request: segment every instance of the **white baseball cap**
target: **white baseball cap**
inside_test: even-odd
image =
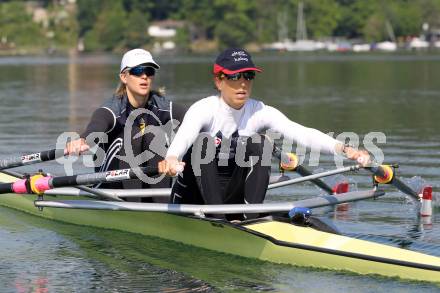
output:
[[[123,56],[121,63],[120,72],[121,72],[127,68],[131,68],[142,64],[150,65],[155,68],[158,69],[161,67],[153,60],[151,53],[143,49],[133,49],[129,51],[126,52]]]

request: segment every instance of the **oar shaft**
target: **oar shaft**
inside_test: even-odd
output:
[[[44,195],[69,196],[92,196],[97,197],[97,191],[105,192],[105,194],[110,196],[127,198],[132,197],[140,198],[147,197],[169,197],[171,193],[171,188],[164,188],[130,189],[104,189],[90,188],[86,189],[78,186],[79,187],[69,187],[57,188],[45,191]]]
[[[97,197],[98,197],[98,199],[112,200],[117,201],[123,201],[123,200],[116,196],[109,194],[106,192],[102,190],[85,186],[77,186],[76,188],[79,190],[87,192],[87,193],[91,195],[88,196]]]
[[[420,199],[418,193],[415,191],[398,177],[397,177],[393,174],[392,180],[389,183],[393,185],[402,192],[412,197],[416,200],[419,201]],[[366,168],[368,170],[374,174],[375,175],[381,177],[387,176],[386,172],[383,167],[379,165],[380,166],[374,166]]]
[[[417,192],[415,191],[400,179],[401,178],[395,177],[392,181],[391,183],[397,188],[404,193],[411,196],[412,197],[417,200],[420,200],[420,198]]]
[[[119,169],[105,172],[68,176],[54,177],[49,180],[49,184],[51,188],[72,186],[93,184],[110,182],[121,181],[131,179],[139,179],[139,178],[134,169]],[[158,171],[156,167],[138,167],[138,171],[149,176],[153,176],[158,174]]]
[[[45,151],[29,154],[24,154],[20,156],[7,159],[0,160],[0,170],[6,169],[9,168],[32,164],[41,162],[53,160],[56,158],[56,149],[52,149],[50,150]],[[61,155],[58,157],[60,157],[64,154],[61,150],[59,151]]]
[[[69,201],[36,201],[35,204],[38,207],[65,208],[72,209],[85,209],[131,211],[158,212],[166,212],[180,214],[224,214],[247,213],[262,213],[287,212],[295,207],[305,207],[314,208],[377,197],[384,195],[382,191],[369,190],[367,191],[359,191],[344,193],[337,196],[325,195],[327,196],[291,202],[254,204],[234,204],[212,205],[176,204],[144,203],[115,202],[71,200]]]
[[[313,183],[325,191],[330,194],[333,194],[334,192],[332,187],[327,184],[322,180],[318,178],[316,179],[309,180]],[[300,165],[294,170],[303,177],[313,175],[313,173],[309,170],[301,165]]]
[[[334,194],[333,188],[326,183],[322,180],[318,178],[310,180],[310,181],[325,191],[330,194]],[[293,170],[303,177],[313,175],[313,173],[308,169],[302,165],[299,165]],[[282,150],[279,147],[275,146],[274,147],[273,155],[281,162],[283,154]],[[283,153],[286,154],[287,156],[287,153]]]
[[[0,194],[8,193],[12,193],[14,192],[13,187],[13,183],[1,183],[0,186]]]
[[[93,184],[126,180],[131,179],[139,179],[137,172],[139,175],[139,172],[148,176],[154,176],[158,174],[158,170],[157,167],[139,167],[135,169],[121,169],[98,173],[84,174],[69,176],[52,177],[48,176],[42,176],[33,180],[33,178],[19,180],[13,183],[8,183],[0,184],[0,193],[32,193],[31,190],[35,193],[42,193],[47,190],[58,187],[62,187]]]
[[[272,189],[275,188],[303,182],[334,175],[357,170],[361,169],[360,165],[355,165],[353,166],[345,167],[329,171],[319,173],[299,178],[297,178],[277,183],[271,184],[268,187],[268,189]]]

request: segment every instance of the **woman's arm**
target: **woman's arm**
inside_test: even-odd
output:
[[[303,126],[288,119],[285,115],[275,108],[269,106],[265,106],[260,114],[265,121],[264,123],[271,129],[282,134],[288,138],[296,141],[297,143],[315,150],[323,151],[332,154],[337,154],[346,156],[349,159],[358,161],[359,164],[365,165],[370,162],[370,158],[368,152],[356,149],[346,146],[341,142],[322,132],[316,129]]]
[[[208,109],[204,107],[204,103],[197,102],[190,107],[186,113],[180,126],[167,152],[166,157],[173,157],[181,159],[186,152],[196,140],[204,125],[206,125],[211,119]]]
[[[188,107],[178,103],[172,102],[172,118],[175,119],[180,122],[181,124],[183,120],[185,115],[188,110]]]
[[[114,116],[111,111],[105,108],[97,108],[92,115],[91,119],[85,131],[81,134],[79,139],[68,142],[66,145],[64,152],[67,155],[77,155],[85,152],[90,149],[90,146],[86,143],[86,139],[89,134],[95,132],[100,132],[105,133],[111,130],[114,126],[116,122]]]
[[[97,132],[101,132],[106,133],[113,129],[116,123],[116,119],[113,114],[109,109],[101,107],[101,108],[96,109],[92,115],[91,119],[84,132],[82,133],[81,133],[80,137],[85,139],[90,133]]]

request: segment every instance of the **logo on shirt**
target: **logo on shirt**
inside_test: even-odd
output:
[[[221,144],[222,140],[221,138],[217,137],[215,137],[214,140],[215,146],[217,147]]]

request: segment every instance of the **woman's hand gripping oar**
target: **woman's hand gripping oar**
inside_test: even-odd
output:
[[[24,154],[14,157],[6,159],[0,160],[0,170],[27,165],[48,161],[54,160],[58,157],[62,157],[64,154],[60,149],[57,153],[57,150],[55,149],[48,150],[29,154]]]
[[[84,139],[80,139],[67,143],[67,144],[64,150],[60,149],[52,149],[39,152],[31,153],[24,154],[5,159],[0,160],[0,170],[3,170],[11,168],[16,167],[50,161],[60,158],[66,155],[81,155],[90,150],[90,148],[87,144]]]

